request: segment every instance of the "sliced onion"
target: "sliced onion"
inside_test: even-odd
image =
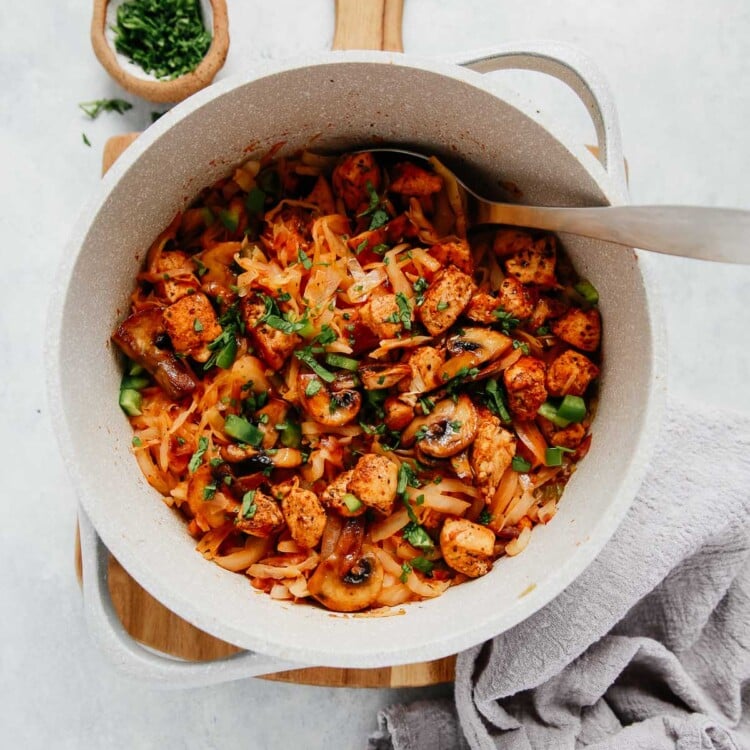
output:
[[[531,528],[527,527],[522,530],[522,531],[517,538],[510,541],[505,547],[505,553],[509,556],[514,556],[520,553],[527,547],[531,537]]]
[[[409,523],[409,516],[406,508],[402,508],[383,520],[372,525],[370,529],[370,535],[373,542],[378,542],[391,536],[400,530]]]

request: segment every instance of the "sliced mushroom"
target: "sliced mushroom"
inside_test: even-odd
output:
[[[355,564],[345,573],[341,575],[337,556],[331,556],[320,564],[308,581],[308,590],[313,597],[329,610],[341,612],[352,612],[364,609],[372,604],[380,593],[383,581],[383,567],[371,548],[363,546],[361,555]]]
[[[402,445],[409,446],[418,440],[419,449],[425,454],[437,458],[446,458],[454,455],[465,449],[475,438],[478,427],[478,419],[476,410],[468,396],[461,394],[455,402],[450,398],[440,401],[429,415],[415,419],[402,435]]]
[[[362,397],[359,391],[347,388],[339,389],[336,384],[327,385],[314,373],[299,373],[297,384],[300,401],[303,408],[316,422],[328,426],[343,426],[355,419],[361,407]]]
[[[498,358],[511,344],[511,338],[498,332],[484,328],[473,327],[465,329],[460,333],[448,339],[447,348],[451,356],[441,368],[440,377],[444,382],[457,376],[464,368],[469,369]]]
[[[358,373],[363,386],[367,390],[374,390],[391,388],[405,378],[411,375],[411,367],[407,364],[366,364],[359,367]]]
[[[151,308],[135,313],[122,322],[111,338],[125,354],[152,374],[157,382],[170,398],[177,400],[191,394],[197,386],[197,382],[184,363],[178,360],[171,351],[160,349],[156,342],[162,335],[166,339],[162,308]]]

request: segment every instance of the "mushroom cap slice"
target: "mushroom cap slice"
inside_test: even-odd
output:
[[[364,609],[374,602],[381,591],[384,575],[382,565],[370,547],[363,547],[362,555],[352,568],[342,576],[339,570],[339,562],[337,556],[333,555],[320,563],[308,582],[308,590],[313,597],[329,610],[340,612],[352,612]]]
[[[476,435],[478,427],[478,418],[476,409],[467,395],[461,394],[455,402],[450,398],[444,399],[438,403],[430,414],[413,420],[402,436],[402,445],[409,446],[418,439],[421,452],[435,458],[447,458],[458,453],[471,444]]]
[[[465,368],[470,369],[497,358],[511,346],[511,339],[503,334],[486,328],[472,327],[463,330],[460,334],[450,337],[447,341],[447,350],[452,355],[441,368],[440,375],[443,382],[455,377]]]

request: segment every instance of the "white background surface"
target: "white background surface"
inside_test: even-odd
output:
[[[422,697],[426,691],[350,690],[310,688],[253,680],[205,689],[165,693],[127,682],[90,648],[72,563],[75,498],[59,461],[45,401],[43,335],[49,289],[71,225],[99,178],[101,150],[109,135],[147,127],[154,106],[142,102],[124,116],[109,113],[90,123],[75,105],[81,101],[123,95],[95,60],[88,39],[92,0],[29,0],[0,4],[0,184],[3,198],[0,214],[0,347],[5,373],[0,392],[0,444],[5,465],[0,526],[0,591],[4,598],[0,626],[0,745],[21,748],[272,748],[293,746],[334,749],[363,747],[378,708],[395,700]],[[485,0],[405,0],[404,41],[407,52],[435,58],[521,39],[553,38],[577,44],[595,58],[610,81],[619,107],[634,202],[693,203],[750,208],[750,5],[745,1],[632,0],[628,3]],[[750,269],[656,258],[669,337],[670,388],[673,393],[720,407],[750,408],[749,312]],[[250,67],[256,61],[330,48],[333,30],[333,0],[229,0],[231,48],[222,76]],[[594,134],[572,95],[527,73],[511,79],[583,140],[591,143]],[[81,388],[86,384],[86,362],[81,362]],[[93,147],[83,145],[81,133],[85,131]]]

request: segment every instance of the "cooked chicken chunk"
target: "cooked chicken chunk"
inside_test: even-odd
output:
[[[164,323],[174,348],[176,352],[193,358],[200,362],[206,362],[212,354],[207,345],[222,333],[216,314],[207,297],[202,293],[197,293],[182,298],[164,310]]]
[[[586,434],[586,428],[583,424],[579,423],[570,424],[568,427],[561,429],[548,420],[543,418],[539,418],[540,429],[550,445],[564,447],[574,449],[578,447]]]
[[[599,373],[599,368],[584,355],[572,350],[568,350],[559,356],[548,366],[546,383],[549,394],[555,396],[573,395],[582,396],[590,383]]]
[[[564,314],[566,307],[564,303],[558,300],[542,296],[535,305],[528,324],[532,332],[545,325],[548,319],[558,317]]]
[[[463,272],[470,275],[474,273],[474,263],[469,243],[459,240],[434,245],[430,247],[430,255],[440,262],[444,266],[451,264],[455,266]]]
[[[326,524],[326,513],[316,494],[309,490],[294,488],[285,495],[280,502],[284,518],[294,541],[302,547],[310,549],[316,546],[320,540]]]
[[[440,536],[440,545],[444,560],[451,568],[470,577],[475,578],[488,573],[492,567],[492,557],[494,548],[495,536],[491,529],[471,522],[461,518],[448,518],[443,525]]]
[[[381,185],[381,173],[372,153],[362,152],[346,156],[333,171],[333,186],[335,194],[341,198],[349,211],[359,212],[368,208],[370,200],[367,183],[377,192]]]
[[[497,301],[501,309],[515,318],[519,320],[524,320],[532,314],[534,307],[534,296],[528,288],[512,276],[508,276],[500,284]]]
[[[347,494],[351,494],[348,489],[348,485],[354,470],[349,470],[337,476],[335,480],[328,485],[320,497],[323,505],[336,511],[341,515],[345,517],[353,517],[361,515],[367,510],[367,506],[363,504],[355,511],[351,511],[342,498]]]
[[[454,267],[450,266],[440,271],[432,281],[424,295],[424,303],[418,309],[421,320],[431,335],[436,336],[446,331],[450,326],[454,324],[466,307],[471,297],[474,287],[471,277]]]
[[[355,467],[348,485],[348,491],[359,499],[366,505],[374,508],[386,515],[391,514],[395,500],[398,481],[398,469],[395,463],[383,456],[375,454],[366,454],[360,458]]]
[[[256,296],[250,295],[242,299],[240,308],[247,332],[250,336],[264,361],[274,370],[280,370],[286,361],[300,341],[298,334],[288,334],[259,322],[261,317],[265,314],[265,306],[262,300]]]
[[[556,336],[573,346],[584,351],[593,352],[599,347],[601,333],[601,320],[598,310],[594,308],[586,311],[576,308],[571,308],[564,316],[552,324],[552,329]]]
[[[423,346],[414,350],[408,360],[408,364],[411,369],[411,379],[402,383],[405,391],[411,393],[423,393],[435,389],[443,384],[440,378],[440,372],[445,360],[444,354],[436,348],[428,346]]]
[[[554,235],[545,235],[535,241],[531,247],[526,247],[506,258],[505,265],[507,272],[525,284],[535,284],[541,287],[554,287],[557,283],[555,273],[557,240]]]
[[[193,264],[186,254],[180,251],[162,252],[154,266],[154,272],[162,275],[162,279],[157,285],[157,292],[172,304],[188,294],[194,294],[200,288],[200,283],[192,272]],[[175,271],[180,271],[179,278],[171,278]]]
[[[389,430],[400,431],[409,425],[414,417],[414,411],[413,407],[394,396],[390,396],[385,401],[383,406],[385,413],[384,421]]]
[[[529,420],[534,419],[540,406],[545,402],[547,395],[545,384],[545,366],[543,362],[533,356],[522,356],[518,361],[506,369],[504,373],[504,382],[508,396],[508,405],[512,413],[521,420]]]
[[[511,432],[503,429],[498,418],[486,409],[481,409],[479,413],[479,425],[476,437],[471,447],[470,460],[475,479],[483,494],[487,503],[491,502],[502,476],[511,463],[516,451],[516,442]]]
[[[381,294],[371,297],[360,309],[360,319],[373,333],[381,339],[395,338],[403,329],[403,325],[399,318],[400,311],[395,294]]]
[[[495,313],[500,307],[499,299],[488,292],[478,292],[472,296],[470,301],[463,313],[472,321],[489,325],[497,322],[498,319]]]
[[[111,338],[128,357],[148,370],[169,397],[175,399],[180,399],[192,393],[198,383],[182,362],[177,359],[171,351],[160,349],[155,343],[158,337],[165,333],[162,308],[148,308],[132,315],[122,322]]]
[[[441,191],[444,182],[441,177],[410,162],[404,162],[396,165],[393,169],[393,179],[388,189],[392,192],[410,196],[425,196]]]
[[[261,537],[267,537],[281,529],[284,524],[284,518],[277,502],[259,490],[255,490],[253,500],[247,513],[248,517],[243,516],[240,509],[234,522],[237,529],[252,536]],[[252,508],[253,503],[255,507],[254,512]]]

